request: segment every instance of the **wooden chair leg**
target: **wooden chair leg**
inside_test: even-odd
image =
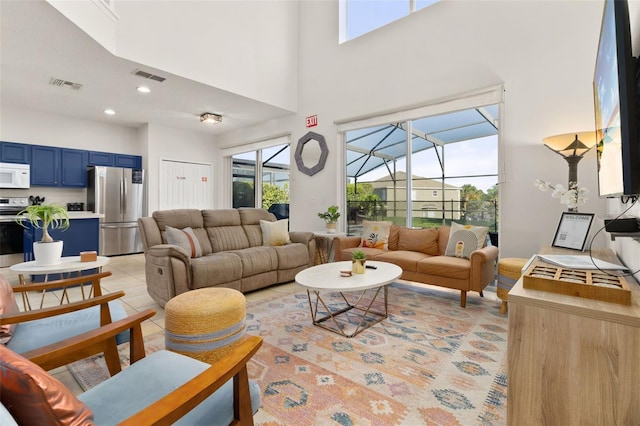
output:
[[[479,293],[480,297],[484,297],[483,292],[484,291],[480,291]]]
[[[507,311],[507,303],[506,301],[502,301],[501,307],[500,310],[500,314],[505,314]]]
[[[466,300],[467,292],[461,290],[461,307],[464,308],[466,307]]]
[[[234,419],[231,424],[234,425],[250,426],[254,425],[249,385],[248,372],[246,365],[233,377],[234,393],[233,397]]]

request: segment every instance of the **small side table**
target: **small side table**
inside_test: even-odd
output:
[[[335,238],[341,236],[346,236],[346,233],[329,233],[325,231],[315,231],[314,235],[316,243],[315,265],[324,264],[333,261],[333,247]]]
[[[36,261],[23,262],[10,266],[11,271],[18,273],[19,285],[25,285],[25,276],[32,275],[44,275],[44,282],[48,281],[49,274],[59,274],[66,278],[72,277],[74,273],[78,276],[84,271],[93,269],[97,269],[101,272],[103,266],[108,265],[110,258],[103,256],[98,256],[97,260],[88,262],[80,262],[80,256],[70,256],[66,257],[62,257],[60,263],[56,265],[41,266],[36,264]],[[31,310],[29,299],[24,299],[25,296],[23,292],[23,302],[25,310]],[[66,297],[68,303],[70,301],[65,289],[61,298],[61,302]],[[42,308],[46,292],[43,291],[40,306]],[[85,298],[83,285],[81,288],[83,300]]]

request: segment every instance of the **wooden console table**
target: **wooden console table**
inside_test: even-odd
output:
[[[631,276],[626,278],[632,288],[632,305],[628,306],[522,288],[522,277],[509,293],[508,382],[508,397],[507,408],[509,425],[640,425],[640,316],[640,287]],[[620,263],[612,250],[594,251],[594,257],[613,263]],[[567,251],[544,249],[545,254],[567,254]]]

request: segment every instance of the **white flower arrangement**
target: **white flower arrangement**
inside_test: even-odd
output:
[[[534,183],[541,191],[546,191],[550,189],[552,190],[551,196],[554,198],[559,198],[561,203],[566,205],[571,209],[575,209],[579,206],[585,204],[588,199],[586,196],[589,194],[589,190],[585,187],[581,186],[578,182],[569,182],[569,190],[565,189],[563,185],[559,184],[553,185],[540,179],[536,179]]]

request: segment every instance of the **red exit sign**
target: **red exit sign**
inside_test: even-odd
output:
[[[306,126],[307,128],[317,126],[318,122],[317,115],[312,115],[314,116],[310,116],[306,117]]]

